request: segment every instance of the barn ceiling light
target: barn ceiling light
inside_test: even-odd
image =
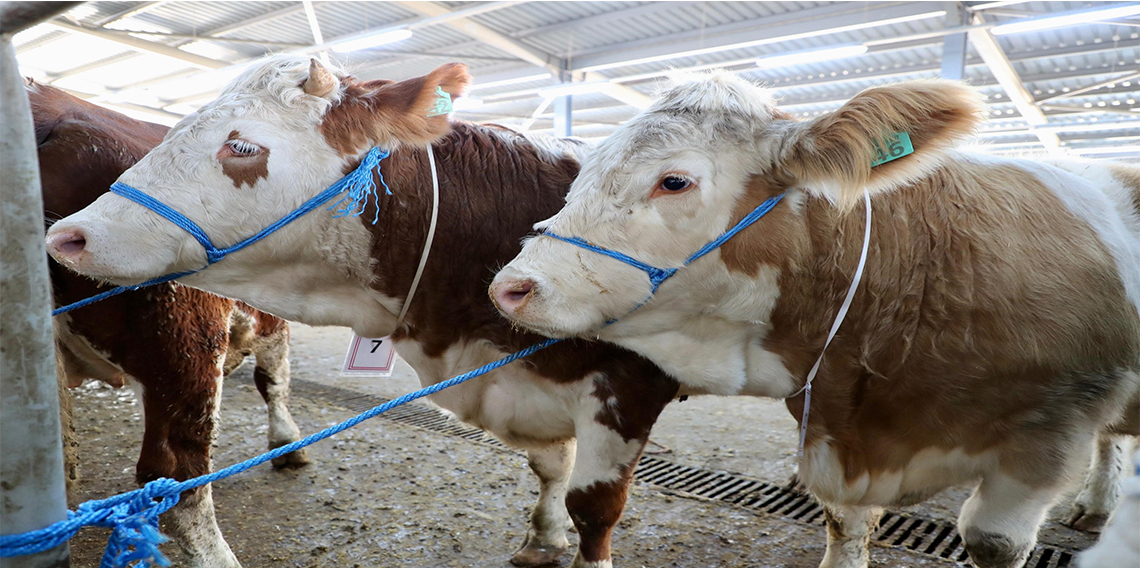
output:
[[[848,58],[864,54],[868,51],[868,47],[864,45],[847,45],[842,46],[763,57],[755,61],[757,66],[766,69],[783,67]]]
[[[604,92],[614,85],[608,81],[594,81],[591,82],[567,83],[538,90],[538,94],[546,98],[553,98],[562,96],[600,93]]]
[[[1079,154],[1110,154],[1123,153],[1140,152],[1140,145],[1126,145],[1122,146],[1103,147],[1081,148],[1073,148],[1074,151]]]
[[[477,83],[471,86],[469,90],[484,89],[542,80],[549,79],[552,77],[552,73],[540,73],[542,74],[529,75],[515,78],[489,82],[485,83]]]
[[[1070,12],[1052,16],[1028,19],[996,26],[990,30],[995,35],[1006,35],[1051,29],[1129,17],[1131,16],[1140,15],[1140,3],[1108,8]]]
[[[481,99],[466,96],[455,100],[452,108],[456,111],[469,111],[481,107],[485,102]]]
[[[405,40],[409,38],[413,35],[413,31],[406,29],[398,29],[366,36],[334,44],[329,47],[336,52],[344,53],[377,47]]]

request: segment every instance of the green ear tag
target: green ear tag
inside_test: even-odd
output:
[[[436,92],[437,98],[433,106],[428,111],[427,117],[431,117],[449,114],[453,111],[453,105],[451,95],[443,90],[441,86],[437,86]]]
[[[889,135],[880,142],[872,142],[876,153],[871,163],[872,167],[897,159],[915,152],[908,132],[896,132]]]

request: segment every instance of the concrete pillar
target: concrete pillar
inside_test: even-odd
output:
[[[77,2],[5,2],[0,8],[0,185],[0,282],[0,482],[0,534],[14,534],[35,530],[66,518],[67,506],[64,480],[58,388],[51,314],[51,301],[35,138],[28,99],[19,71],[11,38],[18,31],[73,7]],[[33,555],[0,559],[1,568],[53,568],[69,566],[69,549],[66,543],[54,549]]]

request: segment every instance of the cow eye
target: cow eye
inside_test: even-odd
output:
[[[680,192],[690,188],[691,182],[685,178],[674,176],[667,176],[661,181],[660,186],[661,189],[668,192]]]
[[[257,155],[260,151],[260,147],[247,141],[236,139],[226,141],[226,145],[232,154],[235,156],[245,157]]]

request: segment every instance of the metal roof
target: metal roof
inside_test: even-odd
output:
[[[332,56],[362,78],[402,79],[423,74],[448,60],[468,63],[477,81],[471,95],[482,104],[456,113],[459,118],[536,130],[553,130],[554,111],[542,89],[568,82],[613,83],[607,91],[572,95],[573,135],[602,138],[636,113],[642,102],[667,83],[670,70],[724,67],[773,88],[784,109],[803,119],[831,111],[864,88],[905,79],[941,76],[944,41],[970,30],[963,78],[986,94],[992,116],[979,141],[995,153],[1051,150],[1067,154],[1140,160],[1140,15],[1007,35],[990,35],[991,26],[1078,11],[1134,5],[1116,2],[517,2],[311,2],[318,29],[311,27],[303,2],[95,2],[82,4],[61,17],[16,35],[15,42],[22,73],[143,119],[171,123],[209,100],[249,62],[271,53],[289,51],[316,53],[314,31],[320,32],[326,45],[379,30],[408,28],[413,36],[399,43]],[[864,55],[767,69],[756,66],[757,58],[859,43],[868,47]],[[999,52],[977,48],[978,33],[995,40]],[[974,19],[962,20],[962,7]]]

